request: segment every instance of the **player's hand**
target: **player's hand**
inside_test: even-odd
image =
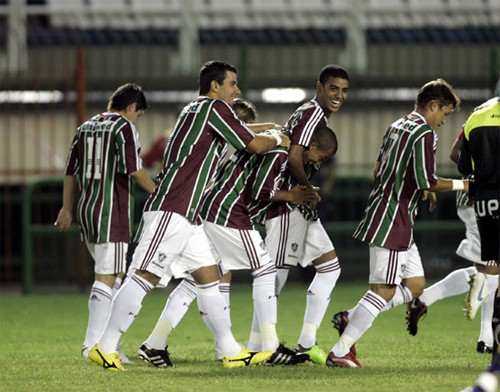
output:
[[[289,138],[289,137],[284,134],[280,134],[279,136],[281,137],[282,141],[280,145],[280,146],[285,147],[288,149],[290,148],[291,142]]]
[[[309,187],[302,185],[296,185],[290,189],[290,193],[292,194],[292,198],[291,203],[297,205],[305,204],[314,202],[316,199],[316,192],[313,187]]]
[[[433,212],[436,206],[437,200],[436,193],[434,192],[428,191],[424,191],[423,196],[423,200],[429,200],[429,211],[432,212]]]
[[[309,205],[313,211],[316,210],[318,205],[321,200],[321,197],[319,193],[320,188],[318,187],[311,187],[315,194],[315,196],[314,200],[309,203]]]
[[[54,222],[54,226],[56,226],[59,230],[60,231],[65,231],[69,229],[71,225],[72,221],[72,215],[71,211],[70,211],[65,208],[61,208],[61,209],[58,214],[56,221]]]

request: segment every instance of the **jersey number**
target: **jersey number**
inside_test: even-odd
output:
[[[86,179],[90,179],[101,180],[101,156],[102,152],[101,148],[102,144],[102,137],[91,136],[86,139],[87,145],[87,150],[86,175]]]

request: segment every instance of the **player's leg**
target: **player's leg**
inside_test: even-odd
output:
[[[95,261],[95,280],[91,289],[88,304],[89,316],[87,329],[82,351],[82,356],[87,358],[90,350],[96,343],[102,333],[108,317],[111,306],[111,302],[114,295],[113,289],[116,282],[116,274],[121,274],[125,271],[126,261],[127,243],[107,243],[105,244],[87,244],[88,249]]]
[[[126,332],[140,311],[144,297],[156,286],[170,263],[184,247],[190,235],[191,225],[185,218],[180,215],[158,211],[159,212],[147,212],[143,215],[144,229],[140,242],[135,251],[131,267],[136,271],[124,282],[114,298],[106,325],[98,341],[88,355],[91,360],[110,370],[122,369],[122,365],[119,359],[116,349],[122,334]]]
[[[403,266],[406,264],[406,252],[399,252],[374,246],[370,246],[370,279],[369,277],[370,288],[361,299],[350,316],[349,323],[335,345],[333,346],[328,355],[327,366],[350,367],[359,367],[361,366],[351,348],[371,326],[378,315],[393,296],[397,285],[401,283]]]
[[[313,362],[324,364],[326,359],[326,353],[317,346],[317,332],[322,322],[330,301],[331,294],[341,273],[340,265],[333,245],[328,235],[319,220],[309,223],[307,234],[307,238],[303,257],[301,261],[302,266],[311,261],[316,270],[315,275],[307,291],[306,302],[306,306],[301,333],[297,343],[297,350],[308,354]]]

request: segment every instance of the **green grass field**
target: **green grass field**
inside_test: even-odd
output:
[[[142,310],[124,338],[123,348],[135,363],[127,365],[127,372],[110,373],[79,356],[87,319],[87,294],[45,295],[26,296],[4,295],[0,298],[0,391],[204,391],[378,391],[458,391],[474,382],[478,375],[488,364],[491,356],[476,354],[475,347],[479,329],[479,316],[472,322],[465,319],[462,313],[462,296],[435,303],[421,324],[418,335],[414,338],[407,334],[404,321],[405,306],[381,314],[372,327],[357,344],[358,358],[364,367],[359,369],[328,368],[320,365],[307,364],[285,367],[259,367],[228,370],[213,360],[213,340],[198,314],[195,303],[168,341],[174,368],[158,369],[135,358],[136,349],[149,334],[161,311],[171,288],[155,290],[145,299]],[[286,285],[279,299],[279,314],[278,331],[281,339],[293,348],[300,331],[304,308],[306,285]],[[366,289],[366,285],[342,282],[334,291],[328,312],[318,335],[318,344],[327,352],[337,339],[337,333],[331,326],[330,319],[334,312],[350,307],[355,304]],[[242,344],[247,340],[251,319],[251,285],[234,285],[231,294],[231,309],[234,335]]]

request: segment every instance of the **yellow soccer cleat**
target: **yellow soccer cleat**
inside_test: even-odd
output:
[[[88,358],[92,361],[103,367],[105,369],[109,371],[125,371],[120,360],[118,352],[114,352],[110,354],[103,353],[98,343],[92,347],[89,353]]]
[[[264,363],[272,356],[272,352],[268,351],[259,352],[255,351],[251,351],[244,348],[240,353],[235,356],[231,357],[224,357],[222,361],[222,365],[226,368],[233,368],[258,365]]]

